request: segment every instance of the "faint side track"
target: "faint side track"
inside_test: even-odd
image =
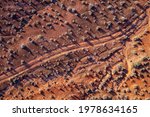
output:
[[[131,75],[130,70],[128,72],[128,65],[127,61],[124,57],[128,56],[128,52],[124,54],[123,52],[126,47],[126,44],[131,42],[133,40],[132,36],[147,23],[147,18],[149,18],[144,10],[148,7],[140,6],[140,2],[136,1],[132,3],[130,0],[126,2],[118,1],[96,1],[76,1],[66,1],[64,0],[57,4],[50,6],[37,14],[29,24],[25,28],[28,33],[22,33],[18,35],[18,43],[11,45],[12,52],[18,49],[17,53],[14,58],[10,56],[10,49],[7,54],[7,48],[10,48],[6,44],[6,48],[1,52],[7,55],[1,56],[2,60],[2,65],[0,62],[0,70],[2,74],[0,74],[0,98],[3,98],[1,92],[9,99],[8,94],[13,96],[10,98],[21,99],[38,99],[38,96],[43,99],[47,98],[58,99],[62,96],[67,99],[85,99],[99,92],[101,99],[107,99],[102,94],[107,92],[117,98],[121,98],[114,96],[119,95],[120,87],[124,87],[128,81],[127,77]],[[123,10],[120,9],[132,5],[128,10]],[[6,63],[12,58],[12,65]],[[134,12],[127,14],[129,9]],[[135,71],[135,76],[141,75]],[[116,24],[117,17],[119,17],[119,20]],[[114,30],[110,27],[115,25]],[[134,53],[137,58],[139,54]],[[136,15],[131,14],[136,11]],[[100,9],[100,13],[96,11]],[[36,27],[36,23],[40,24]],[[37,36],[38,33],[43,34]],[[38,40],[40,36],[42,40]],[[135,50],[140,44],[134,48]],[[31,33],[27,30],[32,30]],[[70,4],[72,6],[67,8]],[[21,64],[23,60],[24,65]],[[145,62],[144,65],[149,64]],[[143,69],[146,70],[147,66]],[[29,35],[33,35],[30,38]],[[28,59],[26,55],[29,55]],[[130,19],[125,19],[130,17]],[[34,20],[38,21],[34,22]],[[23,36],[23,38],[19,37]]]

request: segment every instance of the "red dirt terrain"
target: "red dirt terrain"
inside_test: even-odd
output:
[[[0,0],[0,80],[0,99],[5,100],[69,100],[73,99],[82,100],[117,100],[115,99],[124,100],[134,100],[132,99],[141,100],[150,99],[150,1],[146,0]]]

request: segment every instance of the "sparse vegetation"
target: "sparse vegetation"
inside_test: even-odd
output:
[[[112,99],[146,99],[149,93],[149,72],[149,62],[148,51],[149,53],[148,45],[149,31],[142,32],[146,26],[146,20],[149,16],[146,11],[149,3],[144,1],[124,1],[99,0],[101,1],[93,0],[89,1],[83,0],[65,0],[61,1],[49,0],[28,0],[12,1],[4,0],[1,5],[0,42],[0,91],[5,93],[0,93],[0,99],[105,99],[103,100]]]

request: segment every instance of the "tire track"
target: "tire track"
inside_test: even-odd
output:
[[[40,66],[41,63],[44,63],[48,61],[56,58],[60,56],[62,56],[70,52],[71,52],[87,48],[88,48],[92,47],[86,42],[82,42],[78,44],[82,47],[77,48],[76,45],[71,45],[67,47],[64,47],[58,50],[52,52],[54,53],[53,55],[49,55],[49,53],[46,54],[34,60],[29,62],[28,65],[32,66],[31,67],[27,69],[25,68],[27,67],[21,66],[15,69],[16,72],[20,72],[17,74],[13,74],[13,75],[9,73],[6,75],[4,74],[0,76],[0,79],[1,83],[5,82],[5,81],[13,79],[13,78],[22,74],[28,71],[33,69],[38,66]],[[101,38],[97,40],[92,40],[91,42],[95,47],[98,46],[99,46],[107,42],[109,42],[113,41],[114,37],[115,39],[115,41],[120,39],[125,35],[121,32],[116,32],[118,33],[114,33],[111,37]],[[127,30],[125,28],[124,31],[125,29],[124,33],[129,34],[131,33],[127,31],[129,31],[133,28],[132,27]],[[136,22],[136,23],[140,21],[137,17],[137,20],[133,21],[135,22]],[[102,42],[99,40],[105,40],[107,41],[102,41]]]

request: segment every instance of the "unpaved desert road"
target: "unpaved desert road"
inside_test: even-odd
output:
[[[80,47],[75,46],[77,45],[72,45],[65,47],[63,47],[52,52],[54,53],[51,55],[48,53],[47,53],[42,56],[38,57],[38,58],[31,61],[27,63],[30,67],[28,67],[28,68],[22,65],[15,69],[16,73],[16,74],[7,73],[7,75],[5,74],[1,75],[0,78],[0,83],[2,83],[8,80],[13,79],[13,78],[22,74],[39,66],[43,63],[45,63],[50,60],[52,60],[59,57],[71,52],[78,51],[76,50],[81,50],[83,49],[93,47],[86,42],[83,42],[79,43]],[[130,34],[130,30],[132,29],[132,27],[128,29],[122,29],[122,32],[117,32],[111,35],[111,37],[106,37],[90,41],[94,46],[95,47],[102,45],[105,43],[109,42],[114,41],[113,39],[115,38],[115,41],[121,39],[124,35],[121,33],[123,32],[127,34],[127,35]],[[132,24],[139,24],[140,26],[141,21],[137,18]],[[139,28],[138,26],[137,29]],[[142,13],[141,15],[143,15]]]

